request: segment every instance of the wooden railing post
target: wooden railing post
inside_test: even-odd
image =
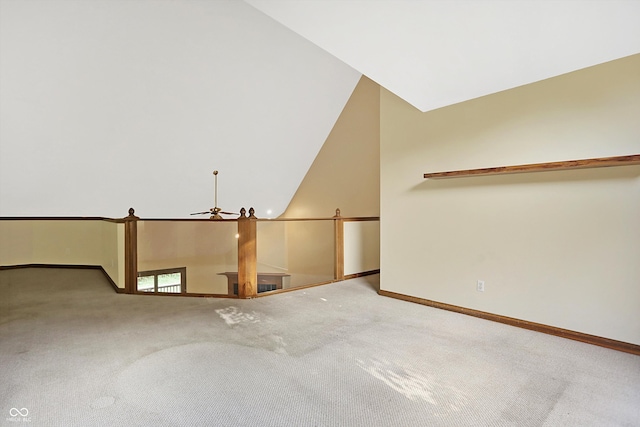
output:
[[[334,254],[334,279],[338,281],[344,280],[344,221],[341,216],[340,209],[336,209],[336,213],[334,217],[334,241],[335,247]]]
[[[131,294],[134,293],[137,287],[137,222],[140,218],[134,215],[135,211],[131,207],[128,212],[128,216],[124,218],[125,228],[125,293]]]
[[[254,215],[254,209],[250,208],[249,213],[249,217],[246,216],[246,210],[242,207],[238,221],[238,298],[251,298],[257,296],[257,261],[256,218]]]

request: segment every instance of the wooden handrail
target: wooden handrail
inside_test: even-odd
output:
[[[552,171],[575,169],[593,168],[617,166],[636,165],[640,164],[640,154],[633,155],[577,160],[554,162],[509,166],[475,169],[442,172],[430,173],[425,173],[423,178],[430,179],[435,179],[461,177],[495,175],[531,172]]]

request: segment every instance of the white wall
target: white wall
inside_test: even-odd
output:
[[[140,217],[181,217],[213,207],[213,169],[220,170],[219,206],[237,212],[241,206],[253,206],[262,218],[269,209],[278,216],[286,207],[340,113],[361,74],[248,5],[240,1],[67,0],[1,0],[0,7],[0,216],[91,216],[124,217],[132,205]]]
[[[618,340],[640,345],[640,166],[440,180],[423,180],[423,173],[632,154],[640,154],[640,54],[559,77],[423,114],[384,89],[381,93],[381,289]],[[486,292],[476,292],[476,280],[485,280]]]

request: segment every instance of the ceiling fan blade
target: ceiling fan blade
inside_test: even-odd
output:
[[[217,212],[219,213],[229,215],[239,215],[238,213],[228,212],[222,211]]]
[[[209,214],[212,212],[210,211],[205,211],[203,212],[192,213],[189,215],[198,215]]]

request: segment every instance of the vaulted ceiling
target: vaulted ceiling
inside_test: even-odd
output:
[[[640,52],[640,1],[598,0],[594,1],[560,0],[549,1],[531,0],[510,1],[506,0],[345,0],[337,1],[315,0],[244,0],[271,17],[319,46],[421,110],[427,111],[544,79]]]
[[[640,52],[640,1],[596,0],[591,1],[399,0],[218,0],[214,1],[98,0],[0,0],[0,216],[124,216],[132,205],[142,217],[182,217],[213,206],[213,170],[220,170],[220,207],[231,211],[254,205],[259,216],[275,216],[284,211],[339,116],[362,73],[423,111],[437,108]]]

